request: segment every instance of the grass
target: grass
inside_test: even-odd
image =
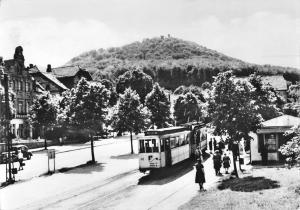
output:
[[[225,210],[229,209],[236,210],[234,209],[253,210],[251,209],[265,210],[300,209],[300,173],[299,168],[285,169],[287,168],[251,168],[246,171],[248,173],[242,175],[240,179],[233,178],[222,181],[211,188],[206,192],[201,192],[186,204],[182,205],[179,209],[183,210],[198,209],[214,210],[223,209]]]
[[[228,179],[223,180],[219,186],[218,185],[218,189],[222,190],[226,189],[230,189],[233,191],[250,192],[262,190],[267,189],[271,189],[280,187],[278,181],[271,180],[264,177],[258,177],[249,176],[238,179],[234,178]]]

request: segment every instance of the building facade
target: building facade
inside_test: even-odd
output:
[[[12,101],[14,105],[15,111],[13,118],[10,123],[11,131],[15,137],[20,138],[31,138],[31,127],[28,121],[29,108],[32,104],[35,93],[34,81],[32,77],[27,70],[24,65],[24,59],[22,46],[18,46],[15,50],[14,58],[9,60],[4,60],[4,71],[8,76],[9,88],[12,93]]]

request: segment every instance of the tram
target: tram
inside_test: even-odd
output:
[[[139,155],[139,171],[144,172],[150,170],[167,167],[171,166],[195,155],[195,151],[198,143],[202,150],[206,149],[207,141],[204,134],[201,133],[201,129],[204,131],[203,129],[198,126],[185,125],[185,126],[172,127],[159,129],[149,130],[145,132],[145,136],[138,138],[139,144],[138,143]],[[201,144],[202,140],[204,142]]]

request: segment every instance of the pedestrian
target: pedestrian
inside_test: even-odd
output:
[[[223,153],[224,148],[225,150],[225,143],[222,138],[221,139],[218,144],[218,146],[221,156]]]
[[[213,138],[213,146],[215,148],[213,148],[215,152],[217,149],[217,142],[215,138]]]
[[[204,184],[206,180],[205,181],[205,176],[204,167],[202,163],[201,159],[202,158],[198,159],[198,163],[196,165],[196,170],[195,183],[198,183],[200,188],[200,191],[206,191],[203,186],[203,184]]]
[[[196,151],[196,155],[197,159],[201,159],[202,161],[202,152],[200,146],[197,146]]]
[[[216,175],[220,175],[221,174],[220,171],[221,165],[222,163],[221,156],[218,150],[216,150],[213,157],[213,161],[215,172]]]
[[[22,150],[18,150],[18,157],[19,167],[19,171],[22,170],[23,170],[23,155],[21,151]]]
[[[226,155],[226,153],[224,153],[223,162],[223,166],[225,170],[225,173],[228,174],[228,170],[230,166],[231,161],[229,157],[229,156]]]
[[[210,137],[209,144],[209,148],[211,155],[212,153],[212,139]]]

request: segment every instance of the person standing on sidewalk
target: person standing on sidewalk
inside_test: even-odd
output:
[[[228,174],[228,170],[230,166],[230,161],[231,163],[230,157],[225,154],[227,153],[224,153],[223,160],[223,166],[225,170],[225,173]]]
[[[222,162],[221,157],[221,156],[218,150],[216,150],[214,155],[213,158],[213,163],[216,175],[220,175],[220,170]]]
[[[198,183],[200,188],[200,191],[206,191],[203,186],[203,184],[204,184],[206,180],[205,181],[205,176],[204,167],[202,163],[201,158],[200,159],[199,157],[198,162],[196,165],[196,170],[195,183]]]
[[[23,170],[23,155],[21,151],[22,150],[18,150],[18,157],[19,167],[19,171],[22,170]]]

